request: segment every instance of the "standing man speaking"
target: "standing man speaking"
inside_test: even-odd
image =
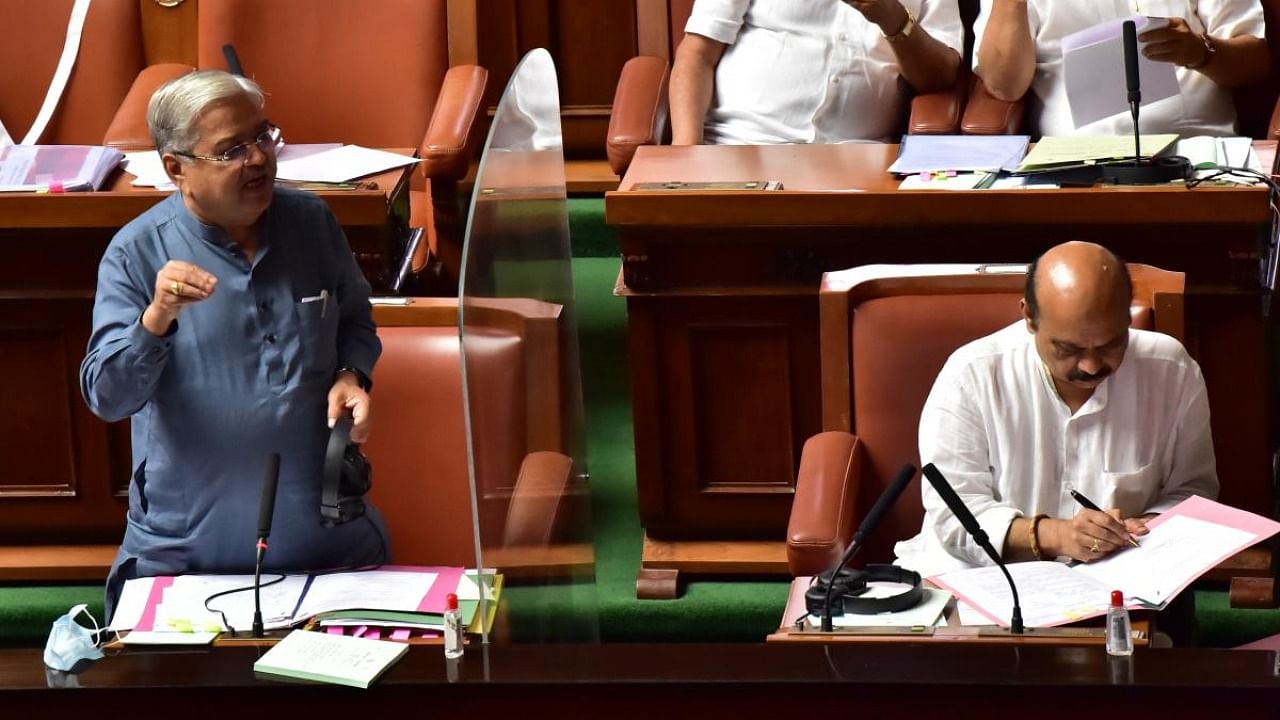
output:
[[[265,118],[263,92],[254,82],[220,71],[198,71],[170,81],[154,93],[147,111],[149,131],[177,192],[128,224],[113,238],[100,264],[91,338],[81,369],[81,392],[92,411],[108,422],[132,418],[132,476],[125,536],[107,582],[108,618],[125,580],[135,577],[197,572],[253,571],[255,529],[263,469],[271,452],[282,455],[270,565],[282,569],[310,569],[383,562],[388,554],[381,517],[371,509],[367,520],[324,529],[319,512],[322,470],[329,425],[347,411],[355,420],[351,438],[359,443],[369,434],[370,378],[382,348],[370,316],[369,291],[340,228],[324,203],[311,194],[274,187],[279,131]]]

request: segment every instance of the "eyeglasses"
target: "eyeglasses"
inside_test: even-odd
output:
[[[232,147],[218,155],[204,155],[188,152],[174,151],[175,155],[212,162],[227,163],[247,163],[251,148],[256,146],[261,152],[266,153],[276,151],[282,142],[282,132],[278,127],[269,126],[252,141],[239,144]]]

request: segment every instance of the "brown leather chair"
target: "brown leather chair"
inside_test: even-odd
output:
[[[83,30],[78,57],[58,107],[38,142],[48,144],[101,144],[107,129],[135,77],[145,64],[138,0],[96,0],[90,6]],[[16,142],[20,142],[34,121],[47,93],[62,51],[73,0],[0,0],[0,12],[8,39],[0,44],[0,118]]]
[[[375,147],[413,149],[423,159],[414,172],[411,188],[410,226],[425,228],[428,242],[421,244],[411,267],[418,273],[427,268],[429,247],[456,280],[460,259],[462,220],[456,189],[457,180],[466,174],[478,142],[475,123],[488,72],[477,65],[449,65],[447,0],[382,0],[374,6],[360,0],[200,0],[197,23],[197,55],[200,68],[226,68],[222,47],[232,43],[247,75],[257,81],[268,95],[268,113],[290,143],[343,142]],[[110,137],[111,144],[127,148],[151,147],[145,124],[145,105],[157,85],[190,69],[182,65],[158,65],[139,77]]]
[[[684,27],[694,4],[692,0],[636,0],[637,30],[642,54],[624,64],[615,92],[606,142],[606,152],[611,169],[621,178],[639,146],[660,144],[669,138],[668,117],[669,104],[668,91],[670,60],[684,35]],[[912,134],[953,134],[958,132],[968,83],[967,72],[961,72],[955,88],[946,91],[916,96],[912,101],[906,131]]]
[[[1280,140],[1280,31],[1275,30],[1280,22],[1280,0],[1262,0],[1267,28],[1267,43],[1271,52],[1271,70],[1265,80],[1256,84],[1240,88],[1234,93],[1239,129],[1243,136],[1271,140]],[[984,135],[1025,133],[1037,135],[1037,128],[1025,126],[1025,98],[1012,102],[997,99],[990,93],[980,79],[975,75],[961,125],[962,133]]]
[[[385,516],[396,563],[475,565],[474,529],[467,461],[457,304],[453,299],[415,298],[411,306],[375,306],[374,317],[384,351],[373,376],[374,426],[364,450],[373,465],[371,499]],[[571,460],[561,452],[558,387],[545,363],[556,363],[559,306],[528,300],[490,300],[469,306],[468,372],[471,379],[481,537],[485,564],[507,571],[527,569],[554,543],[573,502],[570,478]]]
[[[820,329],[823,432],[808,440],[803,450],[787,535],[788,563],[793,576],[812,575],[832,567],[842,554],[856,525],[903,463],[919,464],[917,431],[920,413],[936,377],[950,354],[962,345],[1012,323],[1021,317],[1019,305],[1025,282],[1025,270],[990,272],[980,266],[895,266],[881,265],[825,274],[820,292]],[[1131,263],[1130,270],[1134,285],[1133,325],[1183,338],[1183,274]],[[920,529],[923,516],[918,475],[870,538],[859,559],[864,562],[892,562],[894,542],[913,537]]]

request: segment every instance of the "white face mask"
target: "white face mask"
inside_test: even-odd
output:
[[[103,657],[99,639],[101,632],[95,618],[89,613],[85,604],[78,604],[53,622],[44,653],[44,662],[48,667],[66,672],[71,670],[78,663],[83,660],[96,660]],[[74,618],[83,612],[93,624],[92,630],[77,623]]]

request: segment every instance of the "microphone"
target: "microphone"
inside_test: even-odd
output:
[[[230,73],[242,77],[246,76],[234,47],[232,44],[223,44],[222,51]]]
[[[258,526],[258,537],[256,548],[254,587],[254,613],[252,623],[252,635],[256,638],[264,637],[264,631],[260,600],[261,574],[267,543],[271,528],[277,489],[281,457],[278,453],[271,453],[268,458],[263,485]]]
[[[1140,73],[1139,71],[1136,26],[1134,20],[1126,20],[1122,26],[1122,36],[1127,93],[1127,97],[1133,121],[1135,144],[1135,154],[1134,159],[1135,165],[1141,163],[1139,124],[1139,107],[1141,100]]]
[[[1103,181],[1126,185],[1159,184],[1186,178],[1192,171],[1189,163],[1185,158],[1177,156],[1153,158],[1149,160],[1142,160],[1139,119],[1141,96],[1139,59],[1136,25],[1132,19],[1122,23],[1122,41],[1127,97],[1133,124],[1134,142],[1134,157],[1132,161],[1103,165],[1100,170]]]
[[[1013,598],[1013,604],[1010,630],[1011,634],[1023,634],[1024,630],[1019,598],[1015,584],[1002,559],[991,544],[987,533],[983,530],[974,516],[945,478],[932,462],[923,467],[922,472],[966,531],[983,549],[1003,572],[1010,586]]]
[[[861,547],[866,537],[879,525],[885,514],[903,492],[916,473],[916,468],[910,464],[905,464],[894,479],[881,494],[853,535],[850,544],[828,579],[821,621],[821,631],[826,632],[833,632],[831,605],[832,589],[841,572]]]

